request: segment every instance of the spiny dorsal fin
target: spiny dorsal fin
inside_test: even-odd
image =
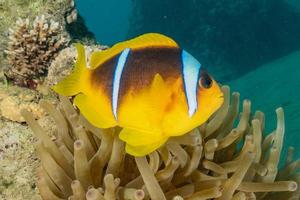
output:
[[[178,45],[175,41],[168,37],[161,34],[155,33],[148,33],[137,37],[133,39],[118,43],[111,48],[103,51],[99,51],[95,52],[91,55],[90,64],[90,68],[92,69],[97,67],[103,63],[110,58],[111,58],[118,54],[126,48],[129,48],[133,50],[136,49],[147,47],[178,47]]]

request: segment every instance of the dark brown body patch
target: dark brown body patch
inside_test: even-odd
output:
[[[101,88],[106,95],[111,99],[112,93],[112,88],[114,71],[118,61],[118,58],[120,54],[119,54],[105,62],[100,66],[93,70],[91,74],[91,83],[94,88]]]
[[[150,86],[151,83],[154,77],[157,73],[161,75],[164,80],[168,78],[174,78],[176,79],[181,76],[182,61],[181,60],[181,49],[177,48],[166,48],[168,47],[154,48],[149,47],[141,49],[133,50],[129,52],[121,77],[119,89],[118,104],[122,101],[122,97],[130,90],[137,92],[141,89]],[[111,100],[112,95],[113,81],[114,72],[120,55],[119,54],[114,57],[108,60],[100,66],[95,69],[92,73],[91,77],[92,85],[95,87],[103,88],[104,91]]]
[[[181,74],[181,50],[177,48],[145,48],[131,51],[127,59],[127,61],[123,71],[121,80],[120,84],[119,99],[120,99],[131,89],[135,92],[146,87],[150,86],[151,82],[153,81],[154,77],[157,73],[161,75],[164,80],[171,77],[174,78],[178,78]]]

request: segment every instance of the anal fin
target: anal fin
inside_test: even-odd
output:
[[[128,144],[127,143],[125,149],[128,154],[138,157],[147,155],[154,151],[164,144],[167,140],[167,138],[164,139],[157,142],[146,145],[137,146],[133,146]]]
[[[163,144],[166,142],[167,138],[160,132],[153,132],[144,130],[140,130],[128,128],[124,128],[120,133],[119,138],[125,142],[126,142],[126,152],[132,155],[137,156],[143,156],[148,154],[152,152],[158,148]]]

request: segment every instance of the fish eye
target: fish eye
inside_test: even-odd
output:
[[[201,86],[206,89],[209,89],[212,85],[212,80],[210,76],[209,77],[208,73],[204,72],[200,74],[202,75],[201,76],[199,82],[200,86]]]

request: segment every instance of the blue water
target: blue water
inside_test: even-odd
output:
[[[90,31],[94,33],[97,40],[100,44],[111,45],[122,40],[126,39],[129,25],[129,18],[131,11],[131,1],[129,0],[77,0],[76,4],[81,16],[85,19],[86,24]]]
[[[171,0],[112,0],[108,1],[98,0],[77,0],[77,6],[80,14],[85,20],[88,27],[95,35],[98,43],[110,45],[145,32],[159,32],[173,37],[187,50],[197,57],[216,78],[222,83],[229,84],[234,91],[239,91],[242,97],[252,100],[253,110],[259,109],[265,112],[267,121],[267,130],[273,130],[276,126],[275,109],[280,106],[285,109],[286,121],[285,151],[288,146],[295,146],[297,150],[297,156],[300,157],[300,146],[298,142],[300,138],[300,39],[300,0],[246,0],[242,1],[234,0],[205,0],[193,1],[179,0],[175,1]]]

